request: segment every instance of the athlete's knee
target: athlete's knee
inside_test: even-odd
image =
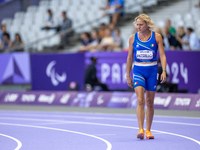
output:
[[[145,104],[145,100],[142,98],[138,98],[137,101],[137,105],[142,106],[146,105]]]
[[[146,103],[147,107],[152,108],[154,104],[154,101],[150,98],[146,98]]]

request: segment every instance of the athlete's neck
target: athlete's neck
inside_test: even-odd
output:
[[[138,32],[139,34],[140,35],[144,37],[146,37],[150,35],[151,35],[151,31],[149,30],[148,30],[144,32]]]

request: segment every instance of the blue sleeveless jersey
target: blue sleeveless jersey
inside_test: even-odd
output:
[[[135,38],[133,43],[134,55],[134,61],[137,62],[152,62],[157,61],[157,54],[158,46],[156,42],[155,33],[153,30],[152,33],[149,39],[145,42],[144,42],[139,39],[138,33],[139,32],[135,33]]]

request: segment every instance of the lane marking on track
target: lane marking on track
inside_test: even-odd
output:
[[[78,116],[64,116],[61,118],[76,118],[80,119],[78,118],[85,119],[104,120],[109,120],[124,121],[132,121],[130,122],[134,121],[137,121],[137,119],[130,119],[118,118],[102,117],[94,117]],[[182,125],[195,126],[200,127],[200,124],[185,123],[179,122],[163,121],[161,121],[153,120],[154,123],[162,123],[169,124]],[[11,118],[12,120],[12,117],[0,117],[0,119],[4,119]],[[49,114],[48,116],[46,115],[43,117],[49,117]],[[40,117],[41,117],[41,115],[37,115]],[[54,117],[52,114],[51,117]],[[36,115],[35,117],[37,117]],[[53,119],[52,121],[54,121]]]
[[[13,150],[20,150],[21,146],[22,148],[22,143],[17,139],[11,136],[5,134],[1,134],[0,132],[0,136],[3,136],[11,139],[15,141],[16,143],[17,141],[17,147]]]
[[[60,122],[72,123],[79,124],[94,125],[101,126],[117,127],[121,128],[136,129],[138,130],[140,128],[136,127],[126,126],[121,125],[107,124],[99,123],[85,122],[73,121],[55,120],[43,119],[39,119],[23,118],[6,118],[9,119],[14,120],[18,120],[22,119],[20,120],[36,121],[45,121],[49,122],[49,121],[53,122],[51,121]],[[153,129],[150,131],[155,131],[155,132],[167,134],[180,137],[190,140],[200,145],[200,141],[194,139],[183,135],[173,133],[169,132],[162,131],[158,130],[153,130]],[[1,122],[0,125],[2,124]],[[0,118],[2,118],[1,116]]]
[[[161,134],[165,134],[163,133],[152,132],[154,136],[156,133],[156,135]]]
[[[93,114],[98,115],[105,115],[120,116],[134,116],[135,118],[136,114],[120,114],[116,113],[112,114],[108,113],[100,113],[96,112],[98,113],[93,112],[95,113],[87,112],[89,113],[85,112],[84,113],[80,112],[68,112],[52,111],[54,112],[50,111],[45,111],[47,112],[41,111],[31,111],[23,110],[25,111],[21,110],[14,111],[6,110],[0,110],[0,114],[1,113],[15,113],[11,115],[16,115],[16,111],[18,113],[41,113],[39,114],[44,113],[44,114],[46,113],[50,113],[55,114],[55,113],[59,114],[62,113],[64,115],[72,114],[81,115],[79,114],[84,115],[91,115],[89,114],[95,115]],[[153,115],[156,117],[173,118],[177,118],[192,119],[198,119],[199,121],[200,117],[190,117],[180,116],[176,116],[160,115]],[[7,114],[9,115],[11,114]],[[46,114],[45,116],[47,116]]]
[[[46,129],[51,130],[66,132],[77,134],[78,134],[90,137],[103,141],[105,144],[106,142],[107,147],[106,150],[111,150],[112,148],[112,146],[110,142],[104,139],[97,136],[85,133],[75,131],[62,129],[49,127],[39,126],[30,125],[22,124],[5,123],[0,123],[0,125],[13,126],[27,127],[34,128]],[[19,149],[14,149],[17,150]]]
[[[117,134],[93,134],[96,136],[115,136]]]
[[[74,124],[72,123],[61,123],[63,122],[59,123],[54,122],[50,123],[36,123],[31,125],[56,125],[69,124]]]

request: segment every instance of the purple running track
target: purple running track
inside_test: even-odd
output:
[[[179,149],[183,150],[187,150],[191,149],[196,150],[200,150],[200,118],[173,117],[155,116],[152,127],[152,133],[156,138],[153,140],[140,140],[136,138],[138,130],[137,119],[136,115],[101,114],[91,113],[74,113],[52,112],[37,112],[15,111],[0,111],[0,149],[4,150],[78,150],[131,150],[135,149],[142,150],[175,150]]]

